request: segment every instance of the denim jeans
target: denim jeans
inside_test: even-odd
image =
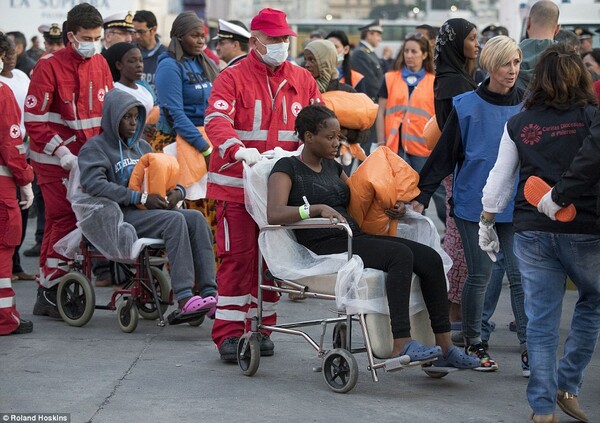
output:
[[[463,246],[468,272],[463,289],[461,302],[462,314],[463,335],[468,344],[477,344],[481,342],[481,322],[486,290],[492,271],[493,263],[487,254],[479,248],[478,235],[479,227],[478,223],[468,221],[455,217],[456,224],[460,234]],[[522,344],[526,342],[526,329],[527,319],[524,309],[524,297],[521,278],[513,251],[513,223],[496,223],[495,227],[500,243],[500,248],[503,253],[506,273],[509,281],[511,296],[511,306],[516,320],[518,340]]]
[[[522,277],[523,288],[525,293],[525,309],[529,319],[527,327],[529,364],[531,371],[527,389],[528,402],[536,414],[549,414],[554,412],[556,400],[557,388],[578,396],[583,378],[583,373],[593,354],[600,329],[600,235],[559,234],[543,232],[525,231],[515,234],[515,251]],[[574,310],[570,329],[564,345],[564,354],[557,364],[556,355],[559,339],[559,332],[563,298],[566,286],[567,275],[572,279],[578,290],[579,298]]]
[[[502,284],[505,273],[504,265],[504,257],[502,251],[499,251],[496,255],[496,261],[492,267],[492,271],[486,291],[482,315],[481,339],[488,342],[494,329],[490,320],[494,313],[502,290]]]

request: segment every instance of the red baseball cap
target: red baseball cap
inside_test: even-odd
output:
[[[285,13],[279,10],[268,8],[263,9],[252,19],[250,27],[251,30],[258,30],[271,37],[292,36],[297,36],[297,34],[289,27]]]

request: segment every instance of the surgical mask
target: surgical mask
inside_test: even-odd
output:
[[[338,54],[337,57],[337,63],[343,62],[345,55],[343,54]]]
[[[80,44],[76,48],[77,52],[84,58],[90,58],[94,55],[100,53],[102,49],[102,44],[100,40],[95,42],[84,42],[80,41],[74,36],[75,40]]]
[[[267,49],[267,53],[263,55],[256,51],[262,58],[265,64],[276,67],[282,64],[287,60],[288,54],[289,42],[283,42],[274,44],[264,45],[261,41],[257,39],[259,43],[261,43]]]
[[[0,59],[0,73],[2,72],[4,67],[4,63],[2,59]]]

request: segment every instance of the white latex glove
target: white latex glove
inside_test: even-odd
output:
[[[243,161],[250,166],[254,165],[256,163],[261,159],[261,155],[259,151],[255,148],[240,148],[235,154],[234,156],[237,161]]]
[[[73,155],[70,151],[66,146],[61,146],[55,151],[55,155],[60,158],[60,164],[63,169],[67,170],[71,170],[77,162],[77,156]]]
[[[537,208],[539,212],[544,214],[548,216],[551,220],[556,220],[556,214],[562,207],[555,203],[552,199],[552,193],[553,189],[549,190],[541,199],[539,203]]]
[[[19,187],[20,191],[20,196],[21,200],[18,205],[20,205],[22,210],[28,209],[33,203],[34,199],[34,195],[32,189],[32,185],[30,182],[28,185],[22,186]]]
[[[485,225],[481,222],[479,222],[479,229],[478,233],[479,237],[479,245],[482,250],[485,251],[493,262],[496,262],[496,258],[495,253],[499,252],[499,240],[496,232],[493,225],[489,226]]]

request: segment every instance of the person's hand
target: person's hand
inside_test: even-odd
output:
[[[414,211],[418,213],[423,214],[425,208],[424,204],[421,203],[415,200],[411,201],[411,206]]]
[[[318,216],[329,219],[331,223],[347,223],[345,218],[341,214],[331,207],[323,204],[316,205],[311,205],[311,207],[317,207]]]
[[[172,209],[176,208],[178,203],[184,199],[181,190],[177,189],[175,189],[168,192],[167,193],[167,201],[168,209]]]
[[[166,202],[165,198],[158,194],[148,194],[145,205],[146,209],[152,210],[155,209],[167,209],[168,207],[167,200]]]
[[[385,214],[390,218],[396,220],[397,220],[404,216],[406,212],[406,208],[404,203],[400,201],[397,201],[392,208],[388,209],[385,210]]]
[[[478,233],[479,237],[479,245],[482,250],[486,252],[492,261],[495,262],[496,258],[495,253],[499,252],[499,240],[496,232],[493,225],[487,225],[480,221],[479,224],[479,229]]]
[[[555,203],[552,199],[552,194],[553,188],[543,196],[538,204],[537,208],[539,212],[544,214],[553,220],[556,220],[556,214],[562,207]]]
[[[60,146],[54,153],[60,160],[60,166],[64,169],[70,171],[77,163],[77,156],[73,155],[70,151],[66,146]]]
[[[34,200],[34,195],[32,189],[32,185],[33,184],[29,183],[27,185],[21,186],[20,187],[20,199],[19,206],[20,204],[22,210],[28,209],[32,204]]]
[[[209,171],[209,167],[211,154],[207,154],[209,155],[203,155],[205,161],[207,173]]]
[[[250,166],[254,165],[256,163],[261,159],[261,155],[259,151],[255,148],[240,148],[235,154],[234,156],[237,161],[243,161]]]

